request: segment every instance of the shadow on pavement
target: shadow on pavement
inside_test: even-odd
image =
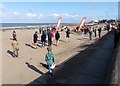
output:
[[[24,63],[31,69],[38,73],[43,75],[45,73],[42,72],[34,66],[29,64],[28,62]]]
[[[66,43],[66,41],[60,39],[59,41]]]
[[[33,49],[37,49],[35,47],[29,44],[24,44],[27,46],[31,47]]]
[[[37,42],[40,44],[42,44],[42,42],[40,41]]]
[[[52,45],[57,46],[55,43],[52,43]]]
[[[14,59],[15,57],[14,52],[13,52],[9,50],[7,50],[7,54],[8,52]]]
[[[41,48],[42,48],[42,46],[38,44],[36,45]]]
[[[79,40],[88,40],[88,38],[76,38]]]
[[[48,66],[46,64],[42,63],[40,63],[44,68],[48,69]]]

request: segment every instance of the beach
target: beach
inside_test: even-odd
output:
[[[16,29],[17,38],[19,43],[19,57],[17,58],[12,57],[10,53],[13,50],[11,45],[12,39],[11,41],[12,35],[12,31],[14,30],[3,30],[5,31],[0,30],[2,33],[2,84],[27,84],[31,82],[33,80],[41,76],[48,71],[45,67],[42,66],[42,64],[46,64],[45,59],[45,55],[47,52],[47,46],[44,48],[41,47],[41,43],[38,43],[38,47],[37,49],[33,49],[32,47],[33,39],[33,35],[35,31],[40,31],[37,29],[29,29],[31,30],[25,29]],[[70,42],[65,43],[66,40],[65,35],[66,37],[65,31],[61,32],[60,31],[61,38],[60,36],[60,41],[58,46],[55,46],[55,39],[54,39],[52,47],[53,49],[52,51],[54,52],[56,59],[56,64],[58,65],[67,60],[71,57],[76,54],[80,51],[84,50],[87,46],[85,48],[85,45],[89,45],[95,42],[94,32],[93,34],[93,38],[90,42],[89,37],[89,35],[88,34],[83,36],[81,34],[77,34],[73,32],[71,32],[70,37]],[[106,31],[102,31],[102,36],[106,34],[108,32]],[[38,40],[41,40],[41,34],[38,34]]]

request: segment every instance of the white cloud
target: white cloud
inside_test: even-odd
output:
[[[73,18],[78,17],[80,16],[76,14],[77,15],[72,15]]]
[[[36,17],[38,15],[30,13],[29,13],[25,14],[29,17]]]
[[[76,18],[81,16],[77,14],[76,14],[63,14],[61,15],[65,18]]]
[[[63,17],[70,17],[70,15],[68,14],[62,14]]]
[[[73,21],[77,21],[82,17],[78,14],[70,14],[66,13],[62,14],[55,13],[51,14],[37,14],[29,12],[24,14],[22,13],[20,13],[16,11],[12,12],[8,12],[4,14],[6,15],[2,16],[2,17],[6,19],[8,19],[9,17],[9,21],[16,21],[16,23],[18,19],[19,21],[32,22],[56,22],[60,16],[61,17],[62,17],[64,22]],[[8,20],[4,20],[7,21],[8,21]]]
[[[60,15],[55,13],[50,15],[54,17],[59,17]]]
[[[60,17],[61,16],[65,18],[72,18],[79,17],[79,15],[75,14],[66,14],[68,13],[64,14],[59,14],[55,13],[47,16],[56,17]]]

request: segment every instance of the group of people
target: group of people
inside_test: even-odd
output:
[[[59,31],[51,30],[50,29],[42,31],[41,37],[42,47],[45,47],[48,39],[48,44],[47,51],[48,51],[45,56],[45,60],[47,63],[49,71],[50,77],[53,77],[53,71],[52,70],[55,66],[55,56],[53,52],[52,51],[52,45],[51,47],[54,37],[56,41],[56,46],[58,46],[60,37],[60,35]],[[70,29],[68,29],[70,28],[66,29],[66,42],[69,41],[70,43]],[[35,46],[37,46],[37,39],[38,41],[37,31],[36,31],[33,36],[33,41]]]
[[[102,27],[94,26],[87,26],[86,25],[82,26],[82,28],[80,30],[82,32],[82,37],[83,35],[88,33],[89,35],[89,39],[92,40],[92,35],[94,32],[95,39],[97,36],[97,30],[98,32],[98,37],[100,38],[101,37],[101,33]],[[79,31],[79,28],[77,25],[74,29],[75,33],[77,31]]]
[[[96,39],[97,39],[97,30],[98,32],[98,38],[101,38],[101,35],[102,27],[93,27],[93,32]]]
[[[45,47],[47,44],[48,41],[48,46],[51,46],[54,39],[56,40],[56,46],[58,46],[60,37],[60,35],[59,31],[57,31],[48,29],[43,31],[42,32],[41,38],[42,46],[43,47]],[[35,47],[36,49],[37,47],[38,37],[37,33],[38,35],[37,31],[36,31],[33,36],[33,42],[35,43],[33,43]],[[70,29],[68,29],[70,28],[66,29],[66,42],[69,41],[70,43]]]
[[[115,26],[111,24],[106,24],[106,26],[98,26],[100,25],[94,26],[88,26],[86,25],[82,26],[82,28],[80,30],[82,33],[82,37],[83,35],[88,33],[89,35],[89,39],[92,40],[92,34],[94,33],[95,40],[97,40],[101,38],[101,33],[102,29],[109,31],[108,32],[112,30],[114,27],[115,29]],[[74,30],[75,32],[79,31],[79,28],[78,26],[75,26]]]
[[[47,44],[46,44],[47,43],[47,40],[48,40],[48,46],[51,46],[54,38],[56,39],[56,47],[58,44],[59,43],[60,34],[59,31],[56,31],[55,36],[54,36],[54,33],[55,31],[48,30],[47,31],[45,30],[45,31],[42,31],[42,35],[41,36],[42,47],[45,47]],[[37,31],[34,33],[34,35],[33,35],[33,41],[36,49],[37,48],[37,41],[38,41]],[[48,39],[47,38],[48,38]],[[47,39],[47,40],[46,40]]]
[[[91,27],[93,26],[89,27],[85,25],[86,26],[83,26],[81,30],[82,34],[83,37],[83,34],[87,34],[88,33],[89,35],[89,39],[92,40],[92,35],[94,32],[94,37],[97,38],[97,32],[98,30],[98,35],[99,39],[101,36],[101,32],[102,28],[97,26],[95,26]]]

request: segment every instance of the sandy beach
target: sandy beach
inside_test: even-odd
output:
[[[40,64],[46,64],[45,59],[45,55],[47,51],[46,48],[48,47],[42,48],[41,49],[41,45],[42,44],[38,43],[38,49],[33,49],[31,46],[33,46],[32,44],[33,42],[33,35],[35,31],[38,31],[38,29],[33,29],[29,30],[25,29],[20,30],[18,29],[14,31],[16,31],[17,37],[19,44],[19,57],[17,58],[12,57],[10,53],[12,50],[11,41],[12,43],[11,37],[12,39],[12,31],[14,30],[6,30],[4,31],[0,30],[0,32],[2,32],[2,40],[2,84],[27,84],[38,77],[42,76],[42,74],[46,73],[48,70]],[[95,38],[93,33],[93,38],[91,42],[89,39],[89,35],[85,35],[83,36],[80,34],[75,34],[73,31],[70,35],[70,42],[65,43],[66,40],[65,35],[66,37],[65,31],[61,32],[60,31],[61,38],[58,46],[55,46],[55,39],[53,42],[53,46],[52,44],[53,51],[56,57],[56,64],[58,65],[64,61],[68,59],[72,56],[78,53],[78,51],[84,50],[86,48],[82,46],[87,45],[88,45],[95,42]],[[106,34],[107,33],[106,31],[102,31],[102,36]],[[40,40],[41,35],[39,34],[37,35],[39,36],[38,39]],[[78,46],[80,46],[82,47],[80,49]],[[27,45],[32,45],[30,46]],[[9,53],[7,52],[10,51]]]

